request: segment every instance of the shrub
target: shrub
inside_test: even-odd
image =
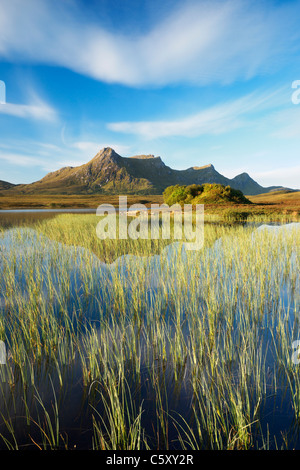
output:
[[[184,186],[177,185],[166,188],[163,194],[165,203],[172,205],[178,203],[182,205],[185,204],[202,204],[227,203],[248,204],[252,204],[244,195],[241,191],[225,185],[206,183],[201,185],[194,184],[189,186],[183,185]]]

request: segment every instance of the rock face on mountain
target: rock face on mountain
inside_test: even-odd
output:
[[[113,149],[108,147],[103,149],[96,154],[94,158],[87,163],[77,167],[65,167],[50,173],[40,180],[34,183],[14,186],[13,189],[5,188],[9,193],[14,192],[29,194],[155,194],[161,194],[166,187],[177,184],[184,185],[210,183],[217,183],[230,186],[241,191],[245,194],[250,195],[268,192],[277,187],[264,188],[257,183],[246,173],[239,175],[232,179],[227,178],[216,171],[212,164],[199,167],[192,167],[185,170],[175,170],[165,165],[161,158],[150,155],[140,155],[127,158],[119,156]]]

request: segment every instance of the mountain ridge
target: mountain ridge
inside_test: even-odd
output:
[[[6,181],[0,180],[0,191],[10,189],[13,187],[17,186],[12,183],[10,183]]]
[[[224,176],[218,172],[212,164],[191,167],[183,170],[172,169],[164,163],[160,156],[148,155],[136,155],[132,157],[123,157],[118,154],[110,147],[104,147],[91,160],[79,166],[66,166],[47,174],[39,180],[32,183],[15,185],[0,181],[0,190],[6,194],[12,193],[27,194],[149,194],[162,194],[166,187],[178,184],[183,185],[210,183],[217,183],[237,189],[248,195],[254,195],[266,193],[278,189],[290,189],[279,186],[263,187],[251,178],[248,173],[242,173],[231,179]]]

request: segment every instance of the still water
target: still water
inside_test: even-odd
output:
[[[184,244],[178,243],[169,244],[159,255],[150,256],[146,259],[130,255],[124,255],[111,264],[105,263],[87,250],[79,247],[67,247],[34,231],[34,220],[28,219],[32,226],[19,229],[11,225],[0,235],[0,262],[1,270],[0,311],[3,324],[10,314],[23,315],[27,298],[32,303],[32,285],[39,285],[35,308],[49,308],[53,317],[60,317],[62,300],[70,318],[76,311],[84,312],[84,319],[80,318],[80,322],[88,320],[90,325],[98,325],[100,306],[102,319],[109,317],[114,308],[117,295],[122,292],[124,304],[130,306],[138,284],[142,282],[140,289],[144,294],[141,310],[141,321],[146,327],[153,328],[147,316],[156,302],[160,302],[159,309],[171,335],[176,336],[176,327],[173,323],[175,306],[167,299],[182,295],[178,272],[178,258],[181,266],[198,264],[196,283],[194,270],[189,268],[185,272],[185,285],[196,285],[200,291],[198,296],[188,290],[184,292],[186,308],[180,312],[181,330],[187,341],[192,333],[185,322],[196,301],[199,308],[199,315],[207,313],[206,298],[200,295],[208,260],[218,260],[218,275],[222,280],[222,292],[228,295],[228,302],[233,288],[238,282],[235,277],[239,273],[232,270],[231,277],[223,277],[224,243],[221,238],[208,250],[205,257],[200,258],[198,253],[186,253]],[[39,428],[35,424],[41,413],[36,403],[37,390],[49,412],[53,411],[53,389],[57,393],[60,413],[60,431],[68,448],[90,448],[93,434],[92,408],[103,417],[105,413],[105,406],[99,397],[100,379],[95,381],[87,388],[83,383],[79,361],[65,367],[62,387],[54,367],[42,361],[33,385],[24,390],[21,379],[22,371],[15,370],[16,379],[13,389],[4,381],[1,386],[2,399],[0,403],[0,434],[4,436],[0,448],[6,448],[8,442],[17,441],[20,448],[35,448],[37,443],[41,446]],[[197,425],[194,418],[193,398],[194,394],[191,382],[192,371],[188,362],[174,374],[174,366],[153,357],[150,362],[156,361],[156,376],[159,383],[152,384],[149,357],[141,354],[140,376],[136,376],[134,360],[125,364],[128,383],[137,406],[143,401],[144,410],[142,423],[150,442],[154,448],[166,448],[165,435],[154,428],[160,416],[157,412],[156,385],[167,391],[160,404],[167,413],[180,413],[196,433]],[[275,318],[272,322],[272,329],[261,336],[261,346],[265,352],[266,368],[268,374],[264,400],[258,428],[254,428],[257,447],[284,448],[286,441],[290,447],[300,449],[300,437],[298,424],[294,417],[293,398],[285,380],[273,384],[278,366],[274,360],[273,336],[278,326]],[[276,290],[276,299],[271,299],[271,307],[278,306],[286,312],[287,321],[294,325],[299,313],[299,238],[295,238],[295,246],[289,259],[289,267]],[[300,224],[293,223],[285,226],[262,224],[251,232],[253,240],[265,232],[278,236],[285,230],[300,234]],[[169,419],[168,446],[172,448],[180,448],[175,420]],[[232,380],[238,380],[239,370],[233,359],[231,367]],[[235,315],[232,326],[232,335],[237,329],[243,316]],[[45,216],[45,211],[29,211],[37,218]],[[269,327],[263,318],[259,327],[262,332]],[[140,336],[140,349],[146,348],[146,339]],[[30,419],[24,406],[25,394],[30,411]],[[5,277],[6,272],[15,275],[9,282]],[[81,327],[75,314],[75,329]],[[202,380],[208,380],[204,369]],[[255,387],[249,378],[249,387]],[[17,292],[11,289],[12,285],[17,287]],[[222,337],[218,345],[222,348]],[[11,426],[15,429],[12,437]],[[33,282],[28,283],[29,275]],[[57,261],[62,269],[58,270]],[[7,425],[10,419],[11,427]]]

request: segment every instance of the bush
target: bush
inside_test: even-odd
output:
[[[183,185],[184,186],[177,185],[166,188],[163,194],[165,204],[172,205],[178,203],[182,205],[185,204],[202,204],[227,203],[248,204],[252,204],[244,195],[241,191],[230,187],[219,184],[214,184],[207,183],[200,185],[194,184],[189,186]]]

